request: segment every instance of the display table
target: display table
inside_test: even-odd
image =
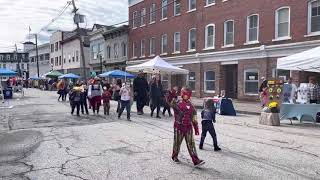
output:
[[[283,120],[296,117],[300,122],[305,121],[314,121],[312,122],[316,123],[316,115],[319,111],[320,113],[320,105],[318,104],[282,104],[281,107],[279,117],[280,115],[280,120]]]
[[[213,100],[218,114],[223,115],[236,116],[236,112],[234,108],[232,100],[227,98],[219,98],[216,97],[212,98],[205,98],[204,100],[204,104],[206,100],[211,99]]]
[[[279,115],[278,113],[271,113],[261,112],[260,121],[259,119],[259,124],[273,126],[280,126],[280,122]]]

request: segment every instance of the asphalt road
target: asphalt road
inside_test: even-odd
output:
[[[239,115],[238,117],[226,117],[219,116],[216,128],[222,152],[213,152],[211,136],[206,138],[205,150],[198,152],[200,158],[207,162],[202,168],[193,168],[185,143],[183,143],[180,155],[181,165],[174,164],[170,158],[173,140],[172,118],[153,119],[149,115],[139,116],[133,113],[132,122],[126,121],[125,115],[120,121],[113,112],[110,116],[71,116],[68,103],[57,102],[55,92],[45,92],[32,89],[28,89],[25,98],[12,100],[8,104],[13,108],[5,108],[0,106],[0,147],[19,148],[23,155],[18,155],[14,158],[9,158],[2,151],[9,153],[8,148],[0,148],[0,178],[5,180],[18,179],[46,180],[95,179],[100,180],[113,179],[208,179],[320,179],[320,127],[316,125],[284,122],[280,127],[263,126],[258,124],[258,116]],[[31,142],[35,145],[27,150]],[[196,137],[197,145],[200,137]],[[13,139],[14,134],[20,135]],[[30,142],[30,137],[36,140]]]

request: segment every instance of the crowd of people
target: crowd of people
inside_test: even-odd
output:
[[[141,71],[131,85],[130,81],[124,82],[120,79],[114,80],[111,84],[107,81],[103,81],[98,77],[91,79],[86,82],[78,81],[75,83],[68,83],[64,80],[60,80],[57,84],[57,87],[59,96],[58,101],[62,100],[65,101],[68,93],[71,109],[72,116],[76,110],[76,115],[80,117],[80,108],[82,114],[89,114],[88,109],[92,109],[93,114],[99,114],[101,105],[103,107],[104,115],[110,115],[110,101],[112,100],[117,101],[117,109],[116,107],[117,117],[120,119],[124,109],[127,113],[127,120],[131,121],[131,108],[133,101],[136,101],[137,113],[139,115],[144,115],[144,107],[149,106],[151,111],[150,116],[152,117],[161,118],[160,113],[165,116],[166,111],[170,117],[174,115],[174,141],[172,155],[172,162],[179,163],[178,155],[180,150],[181,143],[185,138],[189,153],[193,162],[196,167],[203,165],[205,162],[198,157],[196,150],[193,133],[200,135],[196,113],[196,109],[191,102],[192,91],[185,87],[184,87],[179,91],[178,86],[168,90],[163,89],[159,75],[153,75],[149,83]],[[216,110],[214,107],[213,101],[209,100],[205,103],[205,107],[201,114],[202,121],[201,122],[202,126],[201,141],[198,149],[203,149],[204,141],[208,132],[212,135],[214,151],[220,151],[221,149],[218,145],[216,133],[214,127]],[[159,111],[163,106],[163,112]],[[89,108],[87,102],[89,102]]]

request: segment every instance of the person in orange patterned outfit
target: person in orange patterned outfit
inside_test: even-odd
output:
[[[192,104],[190,100],[192,93],[188,88],[184,88],[181,90],[181,94],[182,100],[180,101],[174,100],[172,104],[172,106],[174,110],[174,119],[175,117],[174,126],[174,141],[173,148],[172,159],[175,163],[179,163],[178,155],[179,153],[181,144],[184,138],[186,141],[188,151],[192,159],[193,163],[196,167],[202,166],[205,162],[204,161],[199,159],[196,150],[194,138],[193,133],[193,129],[194,127],[195,135],[199,135],[199,130],[198,123],[196,117],[196,110]]]

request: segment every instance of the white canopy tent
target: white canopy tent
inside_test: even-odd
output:
[[[303,52],[292,55],[287,57],[281,58],[278,59],[277,64],[277,69],[288,70],[304,71],[315,72],[320,72],[320,47],[318,47]]]
[[[158,72],[161,74],[188,74],[189,72],[188,70],[182,69],[178,67],[172,65],[163,60],[161,57],[157,56],[153,59],[148,61],[141,64],[130,66],[126,67],[126,70],[130,72],[138,72],[142,70],[145,73],[153,73]]]

